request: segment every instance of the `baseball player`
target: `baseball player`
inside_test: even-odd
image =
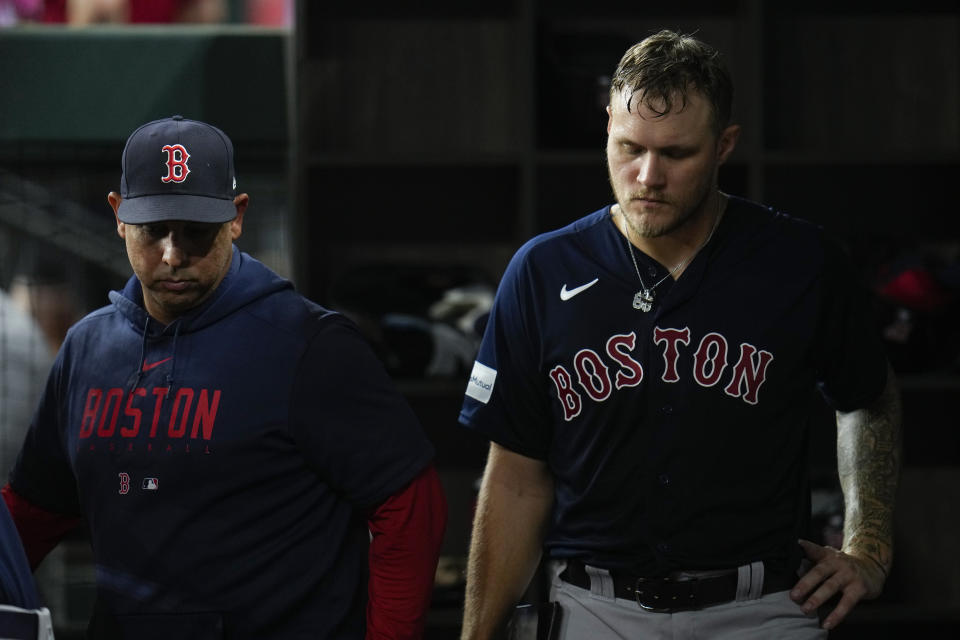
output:
[[[421,635],[446,515],[446,505],[432,462],[433,450],[412,413],[351,321],[300,297],[291,284],[236,247],[250,197],[236,191],[232,143],[222,130],[176,116],[143,125],[131,134],[124,149],[121,191],[108,196],[134,272],[122,291],[110,292],[110,303],[73,325],[58,354],[17,464],[3,493],[34,566],[66,532],[82,523],[88,528],[96,565],[97,601],[88,633],[94,638],[273,638],[415,638]]]
[[[732,84],[714,49],[697,40],[664,30],[627,50],[613,77],[608,114],[606,157],[616,201],[560,229],[535,237],[518,250],[504,274],[465,395],[460,422],[492,439],[471,541],[463,639],[491,638],[524,592],[544,550],[549,563],[551,611],[560,610],[557,638],[731,638],[820,638],[841,621],[859,599],[878,595],[891,563],[892,496],[896,487],[898,407],[893,378],[867,312],[868,301],[845,254],[819,227],[717,189],[717,171],[735,148],[740,127],[730,124]],[[806,542],[809,506],[805,459],[811,395],[817,388],[838,413],[840,475],[848,507],[842,551]],[[819,621],[818,607],[836,594],[840,600]]]

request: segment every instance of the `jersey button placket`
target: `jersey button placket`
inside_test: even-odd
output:
[[[659,413],[661,418],[661,422],[665,425],[671,425],[673,422],[674,406],[669,402],[665,402],[660,406]],[[667,488],[671,482],[671,476],[665,471],[661,471],[656,477],[656,484],[662,489]]]

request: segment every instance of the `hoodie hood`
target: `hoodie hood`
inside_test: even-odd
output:
[[[173,361],[167,381],[170,388],[174,388],[174,378],[177,340],[180,336],[204,329],[244,307],[274,293],[294,288],[290,281],[279,276],[255,259],[233,245],[231,263],[226,275],[212,295],[202,304],[186,313],[167,326],[151,318],[145,309],[141,284],[136,275],[131,276],[122,290],[109,292],[109,299],[118,312],[126,318],[133,330],[142,336],[141,348],[135,369],[130,379],[130,389],[136,388],[142,375],[148,340],[173,336]]]

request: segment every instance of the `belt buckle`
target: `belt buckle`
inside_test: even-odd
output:
[[[657,613],[668,613],[690,609],[695,606],[696,584],[696,579],[686,579],[674,580],[669,577],[659,578],[650,578],[638,577],[635,582],[634,591],[635,600],[640,607],[646,611]],[[678,592],[667,597],[657,585],[666,587],[671,591],[677,591],[668,587],[681,584],[689,588],[684,590],[689,592],[686,602],[678,602]]]

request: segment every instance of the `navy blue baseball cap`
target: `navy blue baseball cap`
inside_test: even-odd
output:
[[[221,130],[211,125],[177,115],[147,123],[135,130],[127,140],[122,156],[121,201],[116,214],[121,222],[135,224],[174,220],[214,223],[223,223],[235,218],[238,213],[233,202],[236,192],[232,142]]]

